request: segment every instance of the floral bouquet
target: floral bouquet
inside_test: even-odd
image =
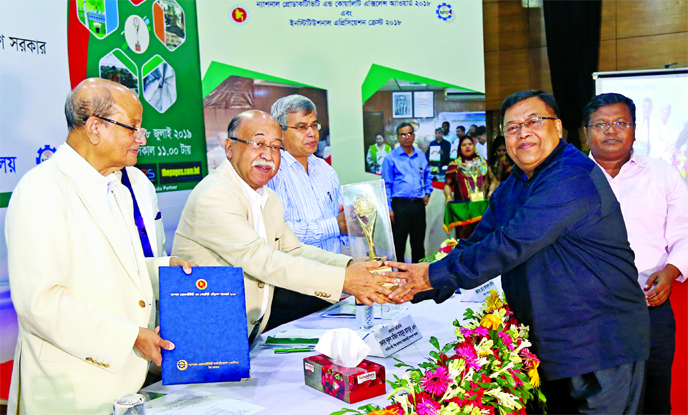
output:
[[[430,352],[429,360],[416,367],[410,366],[397,359],[397,367],[407,367],[406,373],[400,378],[395,375],[393,381],[387,381],[394,388],[388,397],[393,403],[383,408],[369,404],[356,410],[346,409],[331,414],[340,415],[348,413],[376,415],[451,415],[468,414],[472,415],[525,414],[526,404],[535,400],[546,410],[546,399],[539,389],[538,358],[529,351],[528,327],[518,324],[504,299],[493,289],[477,313],[468,308],[463,317],[468,322],[461,328],[458,321],[454,322],[457,341],[441,347],[434,336],[429,341],[438,350]]]
[[[444,241],[440,246],[439,251],[423,258],[418,262],[433,262],[438,261],[442,259],[448,255],[454,248],[458,243],[457,239],[451,238]]]

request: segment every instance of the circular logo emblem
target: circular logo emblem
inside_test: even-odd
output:
[[[230,19],[234,24],[239,25],[244,25],[249,19],[249,15],[246,7],[241,5],[237,5],[232,8],[230,12]]]
[[[56,148],[52,147],[51,146],[46,144],[45,146],[37,151],[37,155],[36,162],[37,165],[47,160],[52,157],[52,155],[56,152]]]
[[[187,369],[188,368],[188,364],[187,361],[183,360],[179,360],[177,363],[177,368],[181,371],[183,371]]]
[[[448,21],[453,18],[453,13],[451,5],[445,3],[441,3],[438,7],[436,11],[436,13],[439,19],[444,21]]]
[[[198,279],[196,282],[196,287],[201,290],[203,290],[207,288],[207,281],[204,279]]]

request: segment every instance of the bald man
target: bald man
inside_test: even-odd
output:
[[[124,394],[137,392],[145,380],[149,360],[161,364],[160,348],[171,350],[175,346],[159,337],[159,328],[153,328],[158,265],[182,265],[187,273],[191,272],[190,263],[176,258],[145,258],[134,221],[133,204],[128,190],[113,173],[136,163],[139,146],[146,144],[145,129],[141,128],[142,107],[136,96],[123,85],[101,79],[87,79],[78,85],[66,99],[65,113],[69,130],[67,139],[51,159],[30,170],[20,181],[13,193],[6,216],[6,236],[11,294],[20,324],[9,398],[8,413],[49,414],[111,414],[113,400]]]

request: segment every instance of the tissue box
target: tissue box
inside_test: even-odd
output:
[[[364,359],[357,367],[349,368],[334,364],[326,355],[320,354],[315,356],[304,358],[304,373],[306,385],[326,393],[347,403],[354,403],[377,396],[386,394],[385,373],[384,366]]]

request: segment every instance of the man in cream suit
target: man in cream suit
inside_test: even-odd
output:
[[[276,173],[279,167],[282,141],[282,129],[268,114],[261,111],[247,111],[232,119],[228,127],[228,138],[225,144],[227,159],[198,184],[190,195],[181,217],[172,248],[173,254],[205,266],[230,266],[243,267],[249,340],[253,341],[263,330],[269,318],[274,285],[333,302],[339,301],[343,290],[369,305],[377,302],[384,303],[390,291],[379,283],[394,283],[398,280],[369,273],[368,270],[380,266],[381,262],[360,262],[353,264],[350,257],[332,253],[301,243],[286,224],[279,196],[265,185]]]
[[[145,130],[141,128],[142,107],[135,95],[126,87],[101,79],[87,79],[78,85],[68,97],[65,108],[69,131],[67,139],[52,158],[28,172],[22,179],[13,193],[6,216],[6,234],[11,295],[20,323],[7,413],[50,414],[108,414],[112,412],[112,402],[122,394],[138,392],[145,378],[149,360],[161,363],[160,347],[170,350],[175,346],[160,338],[153,326],[155,292],[150,278],[157,280],[157,265],[182,265],[190,273],[190,263],[173,257],[145,260],[134,222],[131,196],[113,172],[135,163],[139,146],[145,144]]]

